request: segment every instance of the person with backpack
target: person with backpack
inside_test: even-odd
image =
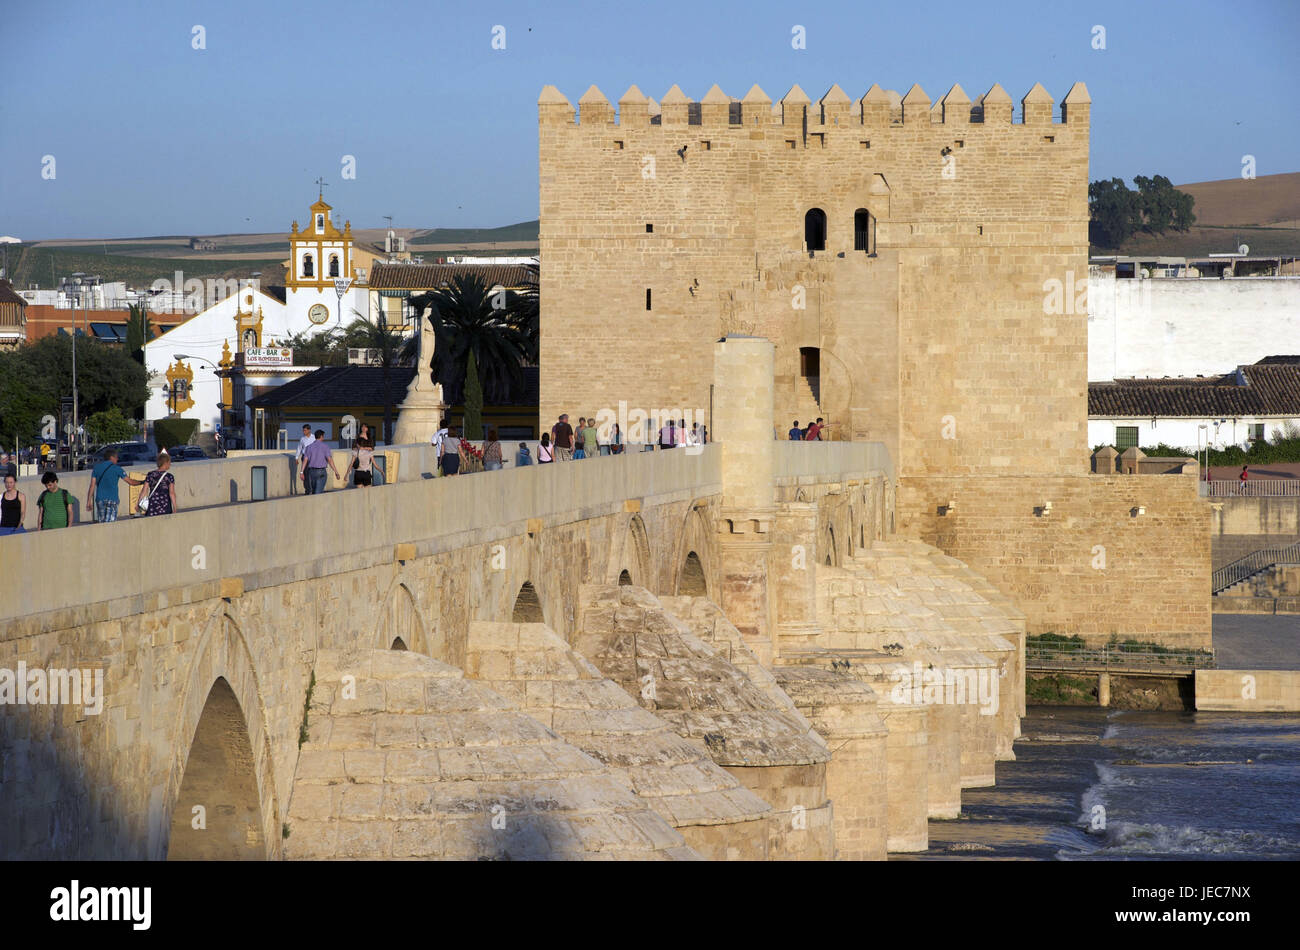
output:
[[[119,494],[119,481],[125,481],[130,485],[138,486],[144,484],[144,480],[131,478],[118,463],[119,451],[111,447],[105,451],[103,460],[94,466],[89,483],[86,505],[87,510],[93,512],[94,520],[99,523],[116,522],[120,499]]]
[[[520,442],[519,446],[515,459],[515,463],[516,467],[521,467],[533,465],[533,460],[530,452],[525,442]],[[545,433],[544,438],[549,437]]]
[[[66,489],[58,489],[58,475],[51,471],[43,475],[41,481],[46,487],[37,500],[38,511],[38,530],[63,528],[75,523],[75,512],[70,503],[70,496]]]

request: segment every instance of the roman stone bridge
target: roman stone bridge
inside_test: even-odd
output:
[[[993,783],[995,760],[1009,758],[1023,708],[1023,614],[980,576],[932,547],[894,535],[894,480],[888,455],[878,443],[781,444],[770,436],[772,348],[765,340],[730,337],[715,348],[719,387],[713,418],[719,445],[431,480],[428,446],[399,446],[398,482],[378,488],[220,505],[246,493],[254,466],[264,467],[270,495],[288,495],[292,458],[274,454],[181,466],[175,474],[210,492],[176,515],[4,538],[0,548],[0,666],[15,694],[0,693],[0,853],[13,858],[549,857],[868,858],[926,847],[926,818],[957,814],[961,788]],[[28,670],[103,669],[104,697],[98,714],[15,681],[20,663]]]

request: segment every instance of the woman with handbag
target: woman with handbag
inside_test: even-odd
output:
[[[174,476],[170,472],[171,458],[168,453],[162,452],[156,457],[157,469],[147,474],[145,480],[148,489],[147,493],[143,492],[137,508],[148,517],[173,513],[178,510],[176,504]]]
[[[554,462],[554,453],[549,432],[543,432],[540,440],[538,452],[538,464],[544,464]]]
[[[352,466],[354,486],[365,487],[372,485],[373,480],[374,443],[368,425],[362,425],[360,434],[354,445]]]

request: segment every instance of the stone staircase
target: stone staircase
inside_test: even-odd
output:
[[[1212,577],[1212,596],[1259,596],[1255,592],[1259,575],[1279,565],[1295,564],[1300,563],[1300,542],[1283,547],[1270,547],[1255,551],[1214,571]]]

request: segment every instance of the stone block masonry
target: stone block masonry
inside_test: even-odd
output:
[[[1184,476],[1081,475],[1076,477],[916,477],[900,479],[900,533],[932,544],[965,563],[1008,596],[1025,614],[1028,634],[1080,635],[1091,643],[1104,643],[1114,636],[1153,641],[1168,647],[1203,649],[1211,647],[1210,556],[1210,509],[1196,494],[1196,482]],[[942,514],[951,501],[956,509]]]
[[[836,85],[816,104],[795,85],[773,110],[771,98],[756,86],[737,103],[716,87],[697,105],[674,86],[652,118],[644,94],[632,86],[614,108],[595,86],[574,106],[553,86],[539,98],[541,293],[541,417],[619,405],[709,408],[714,366],[708,347],[728,331],[767,337],[776,345],[773,423],[781,432],[813,411],[837,424],[839,437],[884,442],[902,472],[1078,471],[1086,440],[1086,312],[1044,313],[1044,285],[1073,273],[1086,281],[1089,96],[1077,83],[1061,104],[1061,122],[1053,121],[1053,100],[1038,84],[1022,99],[1024,122],[1013,123],[1011,97],[997,85],[975,103],[956,85],[936,104],[916,85],[896,109],[877,85],[855,102]],[[602,373],[588,373],[579,339],[604,355]],[[944,427],[952,419],[961,443]]]

